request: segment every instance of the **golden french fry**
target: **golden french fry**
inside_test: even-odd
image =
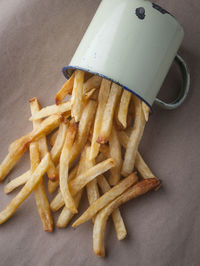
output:
[[[76,195],[79,191],[83,188],[96,177],[102,174],[110,169],[115,166],[115,164],[112,158],[110,158],[100,163],[89,169],[83,173],[77,176],[77,177],[70,181],[69,186],[71,193],[72,196]],[[54,212],[61,208],[64,204],[64,203],[61,192],[60,191],[52,201],[50,205],[52,211],[54,211]]]
[[[73,145],[77,130],[77,125],[75,122],[74,124],[70,124],[68,128],[67,129],[65,140],[60,158],[60,165],[59,176],[60,190],[62,194],[64,202],[65,202],[65,206],[69,208],[73,213],[77,213],[76,205],[72,196],[69,190],[68,181],[68,175],[69,165],[70,153]]]
[[[58,130],[56,130],[52,135],[50,138],[49,143],[51,147],[53,147],[55,143],[58,133]]]
[[[40,154],[42,159],[48,152],[49,152],[47,143],[46,136],[44,134],[38,141]],[[55,180],[58,178],[57,172],[54,163],[52,162],[51,155],[50,158],[50,164],[47,173],[49,179],[54,181]],[[29,101],[30,103],[31,114],[33,115],[41,109],[40,106],[40,104],[37,98],[33,98]],[[33,129],[36,129],[41,126],[40,125],[42,121],[43,120],[39,119],[37,120],[33,120]]]
[[[119,108],[117,116],[117,121],[122,128],[125,129],[127,126],[127,120],[129,104],[131,99],[131,95],[133,95],[128,91],[124,89],[122,93],[122,95],[120,101]]]
[[[94,88],[99,89],[99,88],[101,84],[102,78],[100,76],[94,75],[86,81],[83,85],[83,92],[85,93],[89,91]]]
[[[43,226],[44,231],[52,232],[53,230],[53,220],[51,214],[49,203],[47,198],[46,195],[43,183],[41,178],[40,182],[39,183],[34,189],[34,194],[36,203],[38,210]],[[31,170],[32,175],[40,163],[40,159],[39,146],[37,142],[32,142],[34,143],[31,143],[29,148],[30,150]],[[50,163],[50,159],[49,157],[49,161]]]
[[[20,186],[25,184],[29,178],[30,178],[31,174],[30,170],[28,171],[16,178],[12,180],[4,186],[4,191],[7,195],[8,194]]]
[[[119,141],[122,146],[122,147],[126,149],[129,141],[129,136],[123,131],[119,131],[117,132],[119,140]]]
[[[98,143],[102,144],[106,143],[109,139],[111,132],[112,129],[114,112],[117,104],[117,102],[121,94],[122,88],[116,84],[114,83],[112,83],[111,89],[110,91],[108,100],[105,108],[104,113],[102,120],[100,132],[98,137],[97,140]]]
[[[120,195],[139,180],[135,173],[133,173],[123,180],[117,185],[111,189],[102,196],[91,205],[90,206],[73,224],[72,226],[75,227],[87,221],[92,218],[95,214],[103,208],[114,199]]]
[[[24,186],[18,194],[13,199],[8,205],[1,213],[0,211],[0,224],[4,223],[5,222],[14,214],[17,209],[21,204],[30,194],[39,183],[42,177],[47,170],[49,166],[49,154],[47,154],[41,161],[40,163],[34,172],[28,180]]]
[[[106,105],[109,95],[110,90],[111,82],[105,79],[102,79],[101,85],[98,98],[98,105],[96,114],[95,118],[94,127],[92,138],[90,156],[90,160],[94,159],[98,155],[100,144],[96,142],[100,132],[102,121],[103,116]]]
[[[58,218],[56,226],[60,228],[65,228],[68,224],[74,215],[65,205],[61,212]],[[72,176],[73,172],[75,172],[75,176],[72,178],[71,179],[69,175],[69,179],[72,180],[74,177],[75,179],[76,174],[79,175],[85,171],[86,169],[86,161],[85,159],[86,155],[86,151],[87,151],[86,147],[85,147],[81,155],[80,161],[79,162],[75,168],[71,171],[70,175]],[[78,194],[74,197],[75,205],[76,203],[76,208],[78,208],[82,195],[83,190],[82,190],[77,193]],[[73,170],[76,168],[76,171]]]
[[[71,104],[72,108],[71,109],[71,116],[75,118],[75,122],[79,122],[80,120],[83,108],[83,88],[84,76],[84,72],[79,70],[76,70],[75,73],[74,81],[74,85],[72,93]]]
[[[36,120],[47,117],[51,116],[55,114],[60,114],[68,112],[70,117],[71,103],[71,102],[69,99],[69,101],[62,103],[58,105],[54,105],[48,106],[44,108],[37,112],[28,119],[31,121]]]
[[[84,101],[86,101],[90,99],[95,93],[97,90],[98,89],[94,88],[84,94],[83,97]]]
[[[117,207],[117,209],[113,211],[112,216],[113,221],[115,228],[118,240],[122,240],[126,237],[127,233],[126,228],[119,209]],[[105,177],[102,175],[101,175],[97,178],[98,182],[98,183],[103,193],[104,193],[108,192],[111,188]]]
[[[110,185],[114,186],[115,185],[119,182],[120,178],[121,167],[122,165],[122,161],[121,146],[118,137],[117,132],[114,126],[113,125],[112,130],[109,140],[110,156],[110,157],[114,159],[116,164],[116,167],[112,168],[110,172],[111,172],[111,174],[109,178],[109,181]]]
[[[137,197],[142,195],[153,189],[154,189],[160,185],[160,181],[156,179],[147,179],[149,180],[144,180],[138,183],[130,188],[118,197],[113,200],[110,204],[105,207],[97,214],[94,225],[93,234],[93,247],[94,253],[98,256],[103,257],[105,256],[104,239],[104,234],[108,217],[109,217],[112,212],[121,205],[130,200]]]
[[[68,94],[72,94],[73,87],[74,83],[74,73],[63,85],[61,89],[60,89],[56,95],[55,100],[55,101],[57,105],[61,104],[61,103]]]
[[[70,162],[70,167],[73,162],[78,156],[81,151],[82,151],[84,147],[87,142],[90,130],[93,123],[96,110],[97,104],[95,101],[91,100],[90,99],[88,103],[85,107],[81,116],[81,120],[80,120],[77,134],[75,142],[72,148]]]
[[[54,144],[52,148],[50,153],[52,158],[53,162],[56,163],[59,161],[60,155],[64,144],[67,128],[67,124],[65,122],[61,122],[61,123],[58,130],[58,134]]]
[[[142,102],[142,107],[144,114],[146,122],[148,122],[149,118],[150,109],[148,105],[143,101]]]
[[[135,106],[135,117],[134,126],[130,137],[129,140],[125,154],[121,172],[123,176],[126,176],[132,172],[134,168],[135,160],[139,144],[143,134],[144,128],[146,123],[144,115],[142,108],[142,103],[140,99],[137,96],[133,95],[133,98]]]

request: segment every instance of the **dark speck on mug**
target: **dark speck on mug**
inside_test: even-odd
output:
[[[144,7],[141,7],[137,8],[135,13],[139,19],[143,20],[145,17],[145,11]]]

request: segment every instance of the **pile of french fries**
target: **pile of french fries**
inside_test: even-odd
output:
[[[0,181],[4,180],[25,152],[29,149],[31,165],[27,172],[7,183],[4,188],[6,194],[22,186],[21,189],[4,210],[0,212],[0,225],[8,220],[28,196],[33,192],[40,217],[45,231],[52,232],[53,228],[52,212],[60,211],[56,224],[58,228],[65,228],[78,211],[79,206],[84,189],[86,189],[89,207],[71,226],[75,227],[91,219],[93,223],[93,247],[95,254],[101,257],[105,257],[104,234],[108,217],[112,217],[118,240],[124,239],[127,234],[126,228],[120,211],[119,206],[132,199],[159,188],[161,183],[155,176],[144,161],[138,149],[149,114],[149,107],[137,97],[111,81],[102,78],[82,71],[76,70],[71,77],[58,92],[55,98],[56,104],[42,108],[37,98],[30,99],[31,116],[29,120],[33,123],[33,131],[13,142],[9,147],[8,153],[0,166]],[[48,200],[43,181],[46,175],[48,179],[48,193],[56,195],[50,204]]]

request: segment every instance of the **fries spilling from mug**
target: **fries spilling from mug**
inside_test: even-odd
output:
[[[4,223],[16,212],[18,208],[33,191],[36,204],[44,230],[49,232],[53,232],[53,212],[60,211],[56,226],[64,229],[75,216],[77,217],[71,226],[75,227],[91,219],[93,224],[93,247],[95,254],[101,257],[105,257],[104,235],[108,218],[112,217],[118,240],[125,239],[127,232],[119,207],[126,202],[142,195],[149,191],[158,189],[161,184],[145,162],[138,150],[139,146],[149,115],[149,107],[137,97],[116,84],[99,76],[91,75],[77,69],[69,80],[62,87],[56,95],[55,100],[56,104],[42,108],[37,98],[30,99],[30,105],[31,115],[30,120],[33,125],[33,130],[15,141],[9,146],[8,154],[0,165],[0,182],[5,179],[26,151],[29,150],[30,156],[30,166],[25,173],[13,179],[4,186],[4,191],[7,195],[16,189],[21,189],[4,210],[0,212],[0,224]],[[79,216],[79,207],[84,190],[86,190],[88,199],[88,209]],[[49,203],[43,182],[44,178],[48,178],[48,194],[55,194],[53,200]]]

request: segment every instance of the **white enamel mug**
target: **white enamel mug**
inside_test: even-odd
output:
[[[113,81],[138,96],[150,106],[155,102],[160,106],[166,109],[174,109],[181,105],[188,93],[190,82],[190,76],[187,66],[184,61],[177,53],[184,36],[184,32],[182,27],[178,21],[168,12],[159,6],[147,0],[103,0],[98,9],[75,53],[69,65],[63,68],[63,72],[66,78],[70,77],[75,69],[79,69],[93,73]],[[178,97],[174,102],[168,104],[156,98],[166,76],[175,58],[180,68],[183,79],[183,84]]]

